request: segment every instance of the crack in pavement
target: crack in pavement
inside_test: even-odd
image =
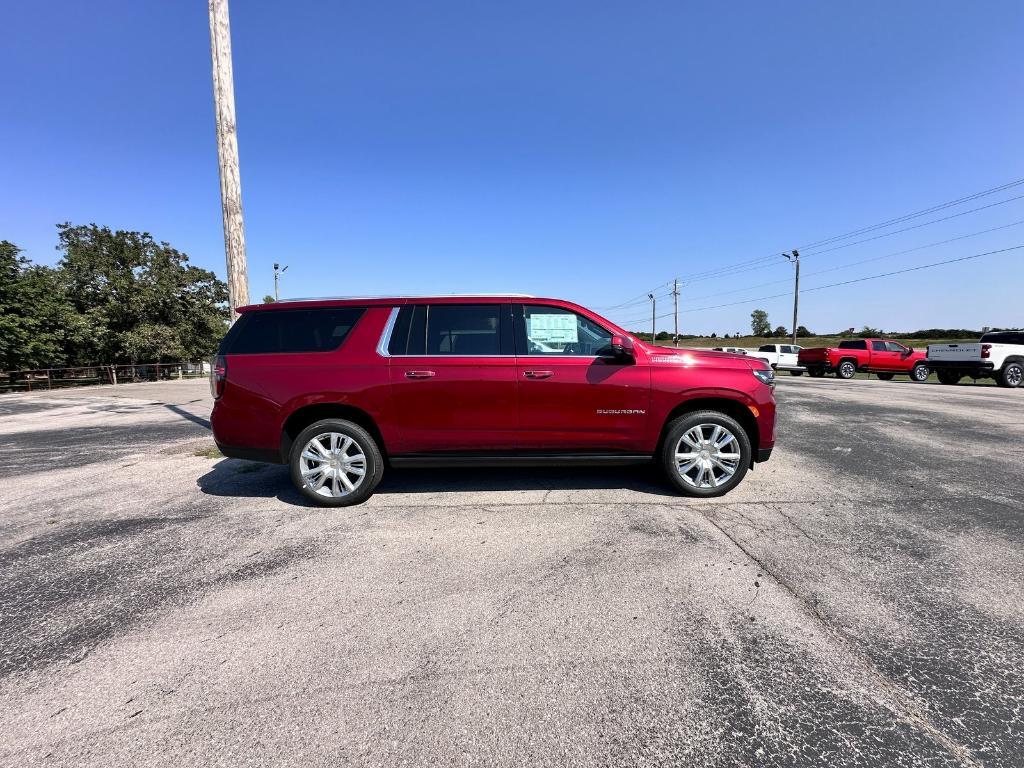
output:
[[[983,764],[967,746],[955,740],[934,724],[919,701],[889,678],[862,652],[821,613],[814,602],[808,600],[782,575],[757,556],[712,517],[701,511],[702,517],[730,542],[737,549],[758,567],[813,617],[823,633],[833,641],[854,663],[870,682],[876,685],[880,701],[897,715],[920,729],[945,750],[961,765],[967,768],[985,768]]]

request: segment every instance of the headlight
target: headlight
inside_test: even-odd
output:
[[[753,375],[758,378],[761,382],[770,386],[774,386],[775,372],[771,369],[754,368],[752,371]]]

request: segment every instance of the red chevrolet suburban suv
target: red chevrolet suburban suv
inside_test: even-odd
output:
[[[343,506],[364,501],[379,482],[386,467],[510,465],[659,462],[676,489],[691,496],[716,497],[735,487],[754,462],[768,460],[774,444],[774,374],[762,360],[726,353],[658,347],[642,343],[607,320],[571,302],[514,295],[302,300],[244,307],[220,346],[210,382],[215,399],[211,420],[217,446],[225,456],[287,464],[299,492],[320,505]]]

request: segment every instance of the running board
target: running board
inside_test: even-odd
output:
[[[551,453],[526,454],[450,453],[419,453],[393,456],[389,457],[389,462],[393,467],[406,468],[433,467],[521,467],[594,465],[607,466],[621,466],[646,463],[653,461],[653,456],[649,454]]]

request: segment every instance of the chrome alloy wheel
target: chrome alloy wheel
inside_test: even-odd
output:
[[[342,497],[353,493],[363,481],[366,473],[366,458],[362,448],[349,436],[335,432],[327,432],[314,437],[304,446],[300,455],[300,471],[304,486],[319,495],[327,497]]]
[[[676,468],[684,482],[695,488],[713,488],[725,484],[732,478],[739,467],[741,458],[740,445],[735,435],[726,428],[716,424],[701,424],[686,431],[677,443],[675,450]]]
[[[923,382],[927,380],[930,374],[930,370],[926,366],[918,365],[913,368],[911,374],[914,379],[919,382]]]
[[[1015,388],[1019,386],[1024,378],[1024,370],[1018,365],[1011,365],[1006,371],[1005,376],[1005,380],[1008,386]]]

